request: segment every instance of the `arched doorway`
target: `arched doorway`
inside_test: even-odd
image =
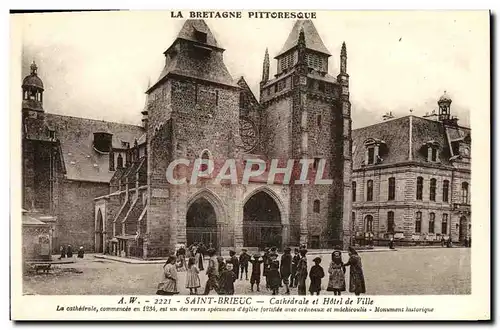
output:
[[[365,218],[365,232],[371,233],[372,231],[373,233],[373,216],[371,215],[367,215]]]
[[[96,240],[95,244],[96,252],[99,253],[103,253],[104,247],[104,226],[103,217],[101,211],[99,208],[96,221]]]
[[[211,203],[203,197],[199,197],[190,205],[187,212],[186,223],[187,247],[194,243],[202,243],[207,247],[218,248],[217,221],[216,213]]]
[[[282,229],[281,214],[279,208],[274,199],[265,191],[259,191],[249,198],[244,205],[243,224],[243,229],[244,247],[258,247],[262,248],[267,247],[274,247],[281,248],[282,244]]]
[[[467,218],[464,216],[463,215],[460,219],[459,230],[459,240],[460,242],[464,242],[467,236],[467,227],[468,229],[467,222]]]

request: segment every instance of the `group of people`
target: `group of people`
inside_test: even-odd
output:
[[[61,260],[65,258],[73,258],[73,249],[71,245],[67,245],[67,247],[66,247],[62,245],[60,247],[60,257],[57,259]],[[83,246],[80,246],[79,250],[77,252],[77,257],[80,258],[84,258],[84,250]]]
[[[212,290],[221,295],[231,295],[235,293],[234,284],[237,279],[248,281],[249,266],[251,265],[250,278],[250,291],[260,291],[260,284],[263,276],[265,280],[265,288],[275,295],[279,294],[280,288],[285,288],[285,294],[290,294],[290,288],[297,288],[298,295],[307,295],[306,280],[310,278],[309,293],[319,295],[322,289],[322,281],[326,273],[321,265],[322,260],[319,256],[313,259],[314,264],[309,270],[308,266],[306,246],[295,248],[293,256],[290,248],[285,248],[280,260],[276,247],[264,248],[264,254],[257,253],[250,257],[246,249],[242,249],[238,258],[235,251],[229,251],[229,259],[225,260],[222,256],[217,256],[215,249],[209,248],[201,252],[199,246],[194,249],[189,248],[190,254],[186,267],[184,267],[186,251],[184,247],[179,248],[176,254],[169,257],[164,266],[164,280],[158,284],[157,295],[174,295],[179,293],[177,285],[177,272],[186,270],[186,287],[191,294],[198,294],[198,290],[201,286],[199,274],[204,268],[204,259],[205,253],[209,258],[206,269],[207,279],[202,295],[208,295]],[[348,248],[349,258],[347,263],[343,262],[341,249],[337,247],[331,255],[331,259],[328,269],[328,280],[327,291],[333,292],[334,295],[339,295],[346,290],[345,272],[348,266],[350,272],[349,291],[358,295],[366,292],[364,277],[361,259],[356,250],[352,246]]]

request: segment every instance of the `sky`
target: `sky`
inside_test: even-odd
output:
[[[347,47],[353,129],[380,122],[384,113],[391,112],[396,117],[408,115],[411,108],[414,115],[423,115],[437,109],[437,101],[444,91],[453,99],[452,114],[458,117],[461,125],[470,126],[470,113],[485,105],[485,79],[489,79],[489,29],[487,12],[418,12],[373,12],[369,11],[351,12],[319,12],[313,21],[320,36],[332,55],[329,60],[329,73],[334,76],[338,74],[341,43],[345,40]],[[29,65],[34,59],[39,67],[38,73],[45,85],[44,106],[46,112],[140,125],[147,84],[157,82],[165,61],[163,53],[172,43],[185,20],[172,18],[169,11],[132,11],[122,12],[27,14],[11,16],[16,38],[21,38],[22,78],[29,73]],[[285,42],[295,21],[272,19],[245,19],[205,20],[220,44],[225,50],[224,61],[234,79],[243,75],[258,98],[264,52],[267,47],[271,58],[271,73],[276,74],[276,62],[274,58]]]

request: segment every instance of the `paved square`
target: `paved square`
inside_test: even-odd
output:
[[[471,249],[463,248],[421,248],[419,249],[402,249],[395,251],[359,252],[362,260],[367,290],[367,295],[402,295],[471,294]],[[23,289],[25,294],[57,295],[155,295],[157,285],[162,279],[162,264],[128,264],[114,261],[98,259],[90,255],[82,260],[77,258],[75,264],[59,265],[52,274],[24,275],[23,280]],[[249,281],[235,281],[236,294],[271,294],[263,287],[266,280],[262,279],[260,293],[250,291]],[[185,288],[185,272],[179,272],[178,289],[182,295],[189,294],[189,290]],[[330,254],[323,254],[321,266],[327,271],[330,260]],[[332,294],[326,291],[328,274],[322,281],[322,294]],[[200,275],[202,286],[198,292],[202,292],[206,280],[206,276],[203,271]],[[312,259],[318,255],[309,255],[308,267],[313,265]],[[297,289],[292,289],[291,294],[297,294]],[[348,261],[347,254],[344,254],[344,262]],[[346,282],[350,278],[347,271]],[[279,292],[284,294],[284,288]]]

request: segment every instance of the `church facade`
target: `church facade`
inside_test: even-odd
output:
[[[334,77],[329,74],[328,61],[331,56],[310,19],[296,22],[281,51],[275,55],[278,71],[271,77],[269,53],[265,50],[259,100],[255,97],[243,77],[233,80],[224,63],[222,49],[204,20],[187,20],[172,44],[165,52],[165,65],[158,80],[148,88],[142,126],[124,125],[62,116],[45,122],[47,135],[53,136],[55,166],[54,195],[68,197],[61,193],[61,183],[90,187],[73,202],[86,208],[70,219],[60,203],[54,208],[60,228],[86,223],[79,235],[90,242],[94,251],[144,258],[162,257],[170,253],[178,246],[201,242],[219,249],[298,246],[305,243],[310,249],[349,244],[351,231],[351,124],[346,45],[342,45],[340,53],[340,73]],[[178,166],[174,174],[188,177],[184,184],[171,184],[166,175],[169,165],[180,158],[191,162],[201,159],[218,164],[232,159],[240,168],[251,167],[257,162],[265,164],[262,175],[251,178],[248,184],[229,184],[215,180],[215,172],[193,179]],[[292,177],[298,176],[296,167],[302,158],[310,160],[305,167],[331,180],[329,184],[284,184],[279,179],[268,183],[269,165],[275,160],[284,172],[291,160]],[[75,160],[69,160],[67,144],[78,144],[89,152]],[[83,135],[65,132],[75,122],[88,124]],[[77,239],[60,229],[60,234],[67,242]],[[90,162],[88,171],[73,168]],[[83,192],[75,187],[73,194]],[[63,203],[68,209],[74,204]],[[68,180],[68,174],[73,175],[73,181]]]

